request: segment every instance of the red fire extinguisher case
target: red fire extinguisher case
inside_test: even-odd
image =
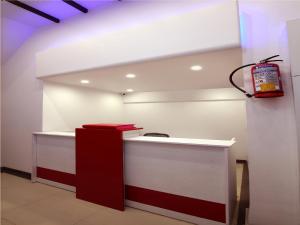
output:
[[[279,97],[284,95],[279,67],[277,64],[271,63],[261,63],[251,67],[251,72],[253,85],[254,93],[253,95],[257,98],[262,98]]]

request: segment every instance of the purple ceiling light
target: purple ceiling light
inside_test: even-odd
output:
[[[67,4],[62,0],[1,0],[2,10],[2,17],[14,20],[32,26],[37,27],[41,27],[47,25],[49,25],[54,22],[37,14],[31,12],[20,7],[16,7],[16,5],[9,2],[10,1],[16,2],[17,1],[23,3],[44,13],[52,16],[58,19],[62,22],[71,18],[73,18],[83,13],[77,9]],[[92,11],[96,11],[103,10],[110,6],[115,2],[120,2],[116,0],[76,0],[72,1],[80,5],[84,8],[88,9],[88,12]]]
[[[47,19],[52,21],[56,23],[59,23],[60,21],[59,19],[48,14],[35,8],[28,5],[22,2],[15,0],[6,0],[6,1],[19,7],[31,12],[32,13],[33,13]]]
[[[72,0],[61,0],[64,2],[75,8],[84,13],[87,13],[88,11],[89,10],[76,2]]]

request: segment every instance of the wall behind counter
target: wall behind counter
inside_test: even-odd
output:
[[[143,132],[159,132],[166,133],[174,137],[198,138],[211,139],[230,139],[234,137],[238,140],[233,149],[237,158],[247,160],[246,131],[246,117],[245,98],[236,91],[230,88],[224,89],[212,89],[188,91],[170,92],[156,92],[134,93],[124,97],[124,109],[126,122],[132,122],[144,128]]]
[[[246,146],[246,122],[245,101],[235,90],[229,89],[218,89],[187,91],[165,92],[154,92],[134,93],[123,97],[118,94],[114,93],[105,92],[94,89],[44,82],[43,105],[43,131],[70,131],[86,123],[134,123],[144,128],[143,132],[160,132],[167,133],[174,137],[198,138],[219,139],[230,139],[234,136],[237,140],[234,150],[238,159],[247,159]]]
[[[123,102],[122,97],[118,94],[108,92],[104,92],[94,89],[83,87],[71,86],[48,82],[44,82],[43,93],[43,131],[73,131],[77,127],[81,127],[82,124],[93,123],[119,123],[123,122]]]

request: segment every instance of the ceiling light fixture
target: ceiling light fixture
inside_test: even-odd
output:
[[[135,74],[129,73],[131,74],[127,74],[126,77],[127,78],[135,78],[137,76]]]
[[[199,71],[203,69],[202,66],[198,65],[194,65],[190,67],[190,70],[195,71]]]
[[[88,80],[81,80],[80,83],[85,84],[89,84],[91,82]]]
[[[126,89],[127,92],[133,92],[135,90],[131,89]]]

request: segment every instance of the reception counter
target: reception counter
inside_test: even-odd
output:
[[[230,224],[236,200],[235,159],[230,149],[235,140],[217,140],[151,137],[139,136],[139,131],[123,132],[124,160],[125,205],[197,224],[209,225]],[[33,136],[33,181],[52,185],[76,192],[76,172],[75,133],[69,132],[35,132]]]

